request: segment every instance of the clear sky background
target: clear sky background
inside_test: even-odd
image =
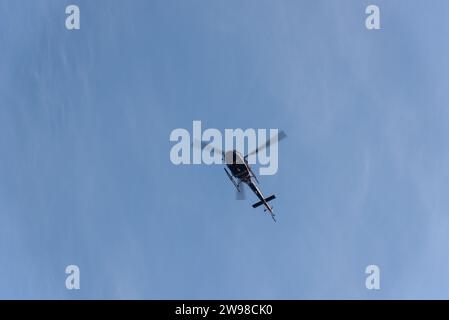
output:
[[[234,0],[224,1],[120,1],[0,0],[0,298],[118,298],[179,299],[252,298],[256,299],[343,298],[449,298],[449,26],[447,22],[449,4],[446,0],[294,1]],[[174,166],[169,160],[170,132],[176,128],[191,128],[193,120],[202,120],[204,128],[282,128],[289,136],[279,144],[279,173],[261,178],[262,192],[279,196],[273,203],[279,221],[275,224],[261,209],[250,208],[255,199],[250,193],[247,201],[235,201],[233,187],[220,166]],[[81,31],[68,31],[65,27],[65,6],[75,3],[81,8]],[[381,269],[381,290],[369,292],[365,287],[365,266],[376,263]],[[373,3],[381,8],[381,31],[368,31],[365,27],[365,7]],[[65,289],[65,266],[75,264],[81,268],[81,291]]]

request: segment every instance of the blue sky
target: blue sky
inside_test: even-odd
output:
[[[0,0],[0,298],[242,299],[377,298],[449,298],[449,139],[449,51],[447,15],[449,4],[444,0],[424,1],[249,1],[118,1]],[[220,166],[174,166],[169,160],[170,132],[176,128],[191,128],[193,120],[201,120],[205,128],[282,128],[289,137],[279,145],[279,173],[261,178],[262,192],[278,196],[273,203],[279,221],[275,225],[266,214],[249,206],[256,199],[234,201],[234,190]],[[65,30],[65,6],[75,2],[81,9],[81,31]],[[365,266],[376,263],[381,269],[381,290],[369,292],[365,287]],[[365,7],[371,3],[380,6],[382,30],[368,31],[365,27]],[[81,290],[65,289],[65,266],[76,263],[81,271]]]

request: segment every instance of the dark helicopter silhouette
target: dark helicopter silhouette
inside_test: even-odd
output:
[[[243,156],[241,153],[235,150],[223,151],[216,147],[204,142],[200,142],[201,149],[211,149],[220,153],[229,171],[225,167],[224,169],[228,177],[236,188],[236,198],[240,200],[245,199],[244,188],[245,183],[253,192],[259,200],[258,202],[253,204],[252,207],[256,208],[262,205],[265,207],[264,212],[268,211],[274,221],[276,221],[273,209],[269,204],[269,202],[277,197],[273,194],[265,198],[257,185],[259,182],[256,176],[252,170],[247,160],[249,156],[256,154],[260,151],[268,147],[273,143],[276,143],[286,137],[285,131],[279,131],[279,133],[268,140],[262,145],[258,147],[254,150]]]

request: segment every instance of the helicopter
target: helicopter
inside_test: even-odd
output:
[[[245,155],[235,150],[230,150],[225,152],[216,147],[201,141],[199,144],[202,149],[212,149],[216,152],[218,152],[222,155],[222,159],[226,165],[224,169],[228,177],[233,184],[236,190],[236,199],[241,200],[245,199],[244,185],[247,185],[257,197],[260,200],[251,206],[255,208],[264,205],[264,212],[268,212],[271,216],[274,222],[277,222],[273,211],[273,207],[268,203],[277,197],[273,194],[265,198],[260,190],[258,186],[259,182],[251,167],[248,162],[248,157],[256,154],[260,151],[270,146],[271,144],[276,143],[283,139],[287,136],[284,131],[280,130],[278,134],[272,137],[259,147]]]

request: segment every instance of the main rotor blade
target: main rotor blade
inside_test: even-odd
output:
[[[245,183],[241,182],[239,186],[240,191],[236,189],[235,194],[236,201],[237,200],[246,200]]]
[[[272,137],[268,140],[262,145],[258,147],[254,150],[246,155],[245,158],[246,158],[251,155],[256,154],[260,151],[268,147],[272,144],[276,143],[287,137],[287,136],[283,130],[282,130],[278,132],[278,134]],[[277,140],[275,139],[276,137],[277,139]]]
[[[210,143],[202,141],[197,140],[195,139],[192,144],[193,147],[196,147],[202,149],[200,150],[204,150],[204,149],[209,151],[214,150],[214,152],[219,152],[223,157],[224,155],[223,151],[219,148],[214,146],[211,146]]]

